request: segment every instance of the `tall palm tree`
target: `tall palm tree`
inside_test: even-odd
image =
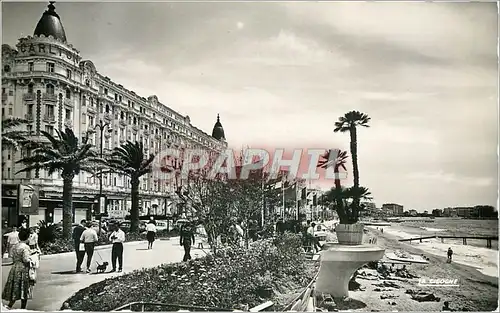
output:
[[[350,152],[352,157],[353,173],[353,184],[355,188],[359,187],[359,171],[358,164],[357,141],[357,127],[360,126],[365,127],[369,127],[368,123],[371,119],[367,114],[356,111],[352,111],[345,113],[345,115],[340,117],[336,123],[335,121],[335,127],[334,132],[349,132],[350,136]],[[359,205],[359,199],[354,199],[354,205]]]
[[[156,155],[152,154],[148,157],[144,155],[144,147],[142,142],[134,142],[128,141],[119,147],[115,147],[105,163],[109,168],[108,172],[118,173],[131,178],[131,199],[132,205],[130,213],[131,219],[131,232],[134,232],[138,230],[139,222],[139,191],[140,177],[144,176],[152,171],[152,163]]]
[[[98,161],[97,154],[92,148],[92,144],[88,143],[88,137],[82,137],[81,143],[70,128],[66,128],[64,131],[56,130],[56,137],[49,133],[44,131],[41,132],[48,141],[48,143],[40,145],[32,151],[32,155],[24,158],[16,162],[25,164],[27,166],[18,172],[27,172],[36,169],[41,169],[46,170],[48,175],[52,175],[53,173],[60,172],[63,180],[63,236],[70,239],[73,219],[73,206],[72,199],[73,181],[74,177],[82,171],[94,173],[95,163]]]
[[[28,141],[27,138],[28,133],[25,131],[17,129],[16,128],[27,123],[27,120],[16,117],[9,117],[2,120],[2,125],[1,123],[2,131],[2,147],[11,147],[15,150],[17,150]]]

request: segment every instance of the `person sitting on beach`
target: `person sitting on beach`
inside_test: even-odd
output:
[[[453,251],[450,246],[447,252],[447,262],[450,263],[451,263],[452,259]]]

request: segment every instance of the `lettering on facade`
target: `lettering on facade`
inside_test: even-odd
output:
[[[46,55],[61,56],[59,57],[65,56],[69,60],[73,60],[78,58],[73,52],[62,49],[55,45],[49,45],[41,43],[36,45],[34,44],[21,44],[19,47],[19,51],[22,53],[27,53],[31,55],[35,54],[40,55]]]

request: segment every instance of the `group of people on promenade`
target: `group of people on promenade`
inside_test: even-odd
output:
[[[86,220],[82,220],[80,224],[75,227],[73,231],[73,238],[76,257],[76,273],[83,272],[82,266],[85,255],[87,256],[86,269],[87,274],[91,272],[91,266],[96,244],[98,243],[99,237],[91,222],[87,222]],[[121,272],[123,269],[123,244],[125,241],[125,233],[120,228],[117,223],[109,224],[109,229],[111,232],[108,239],[112,244],[111,262],[112,266],[111,272]]]

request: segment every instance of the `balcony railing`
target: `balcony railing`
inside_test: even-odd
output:
[[[45,101],[51,101],[56,102],[57,100],[57,95],[53,94],[44,93],[42,97],[42,100]]]
[[[55,116],[53,115],[47,115],[47,114],[43,116],[43,121],[46,122],[52,123],[55,122]]]
[[[104,113],[104,119],[109,121],[112,120],[112,114],[108,113]]]
[[[119,122],[120,125],[125,126],[126,126],[127,123],[125,119],[120,119]]]
[[[138,126],[136,125],[132,125],[132,129],[135,131],[138,131]]]
[[[25,118],[28,122],[32,122],[34,121],[34,117],[32,113],[27,113],[29,114],[25,114]]]
[[[89,106],[91,105],[87,106],[87,111],[91,113],[95,113],[97,112],[95,106]]]
[[[27,93],[23,95],[23,100],[26,101],[34,101],[35,99],[35,94],[33,93]]]
[[[74,103],[72,99],[64,99],[64,104],[65,106],[73,108],[74,107]]]

